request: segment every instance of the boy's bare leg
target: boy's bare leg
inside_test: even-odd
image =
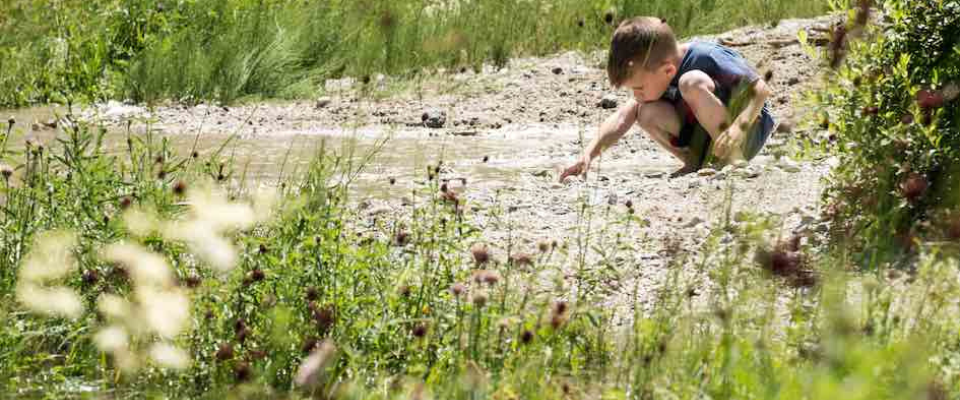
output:
[[[700,71],[691,71],[684,74],[679,81],[679,88],[684,99],[694,113],[697,119],[714,141],[725,131],[721,128],[729,123],[728,109],[714,93],[715,83],[711,77]],[[731,152],[722,160],[726,162],[733,162],[744,158],[742,152],[742,145],[746,135],[736,136],[736,143],[732,143]]]
[[[688,148],[679,148],[672,145],[671,139],[678,137],[681,126],[680,118],[674,106],[666,101],[657,101],[643,104],[640,109],[637,122],[648,135],[652,139],[682,162],[683,167],[671,175],[675,176],[693,172],[696,168],[696,161]]]

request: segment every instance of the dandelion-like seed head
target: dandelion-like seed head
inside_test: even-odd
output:
[[[188,354],[183,350],[171,344],[160,342],[152,345],[150,349],[150,356],[156,363],[164,367],[172,369],[181,370],[188,368],[190,364],[190,359]]]
[[[76,293],[69,289],[64,287],[56,287],[48,288],[27,282],[22,282],[17,285],[16,297],[19,302],[28,309],[36,313],[54,317],[64,317],[72,319],[78,318],[83,310],[81,299]]]
[[[147,250],[139,245],[122,243],[116,243],[108,246],[103,252],[103,259],[123,265],[138,286],[147,286],[168,287],[173,285],[174,281],[172,272],[163,257]]]
[[[19,274],[21,282],[40,283],[58,279],[65,276],[76,267],[75,261],[72,252],[77,243],[76,236],[70,231],[52,231],[41,234],[37,237],[32,248],[20,270]]]
[[[188,298],[178,290],[174,289],[166,290],[160,290],[150,287],[139,287],[135,293],[140,306],[143,320],[149,328],[163,338],[172,339],[185,329],[189,320],[190,303]]]
[[[129,338],[126,331],[120,326],[113,325],[99,331],[94,337],[94,344],[102,351],[108,353],[115,353],[115,352],[127,349],[129,345]]]
[[[9,181],[9,180],[12,176],[14,172],[14,169],[10,166],[6,164],[0,164],[0,176],[2,176],[5,180]]]

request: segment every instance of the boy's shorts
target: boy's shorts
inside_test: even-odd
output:
[[[679,148],[689,147],[691,154],[696,156],[698,168],[713,161],[712,150],[712,139],[708,132],[701,126],[690,108],[683,99],[678,99],[670,102],[674,104],[681,121],[679,136],[670,143]],[[765,104],[759,117],[748,131],[742,149],[744,157],[749,160],[755,157],[760,151],[773,131],[775,121],[770,113],[766,104]],[[730,107],[731,115],[738,115],[743,107]]]

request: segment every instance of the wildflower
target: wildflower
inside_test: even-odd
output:
[[[879,108],[875,106],[869,106],[863,108],[862,112],[864,115],[875,116],[879,113]]]
[[[250,333],[250,332],[247,328],[243,328],[235,333],[235,340],[241,344],[245,342]]]
[[[398,294],[402,297],[406,298],[410,296],[412,290],[410,286],[408,285],[401,285],[398,290]]]
[[[88,269],[83,273],[82,278],[84,284],[90,286],[95,285],[99,278],[99,274],[96,270],[92,269]]]
[[[250,276],[253,281],[256,282],[260,282],[264,280],[265,278],[265,274],[262,269],[256,268],[250,272]]]
[[[167,343],[155,343],[150,350],[150,354],[154,361],[163,366],[173,369],[184,369],[188,367],[190,363],[190,359],[185,351],[177,347]]]
[[[31,283],[22,282],[17,285],[16,294],[17,300],[27,308],[37,313],[52,316],[61,316],[73,319],[79,317],[83,309],[80,297],[70,289],[63,287],[59,287],[47,288]]]
[[[533,266],[533,258],[530,254],[524,253],[515,253],[510,256],[510,260],[513,265],[518,266]]]
[[[188,288],[194,288],[199,287],[202,282],[201,278],[197,275],[191,275],[185,279],[185,283]]]
[[[250,365],[246,362],[241,361],[234,366],[234,373],[235,379],[239,382],[244,382],[249,380],[251,376],[251,369]]]
[[[7,121],[9,126],[12,127],[16,122],[15,118],[12,116],[10,116]]]
[[[929,185],[929,183],[923,175],[915,172],[911,172],[901,181],[900,186],[903,195],[908,201],[913,202],[919,199],[926,191]]]
[[[310,287],[306,289],[306,294],[305,296],[308,301],[313,301],[317,299],[318,297],[318,289],[315,287]]]
[[[532,341],[534,337],[534,333],[530,330],[529,329],[525,329],[521,334],[520,339],[522,344],[528,344]]]
[[[762,249],[757,252],[756,258],[761,267],[774,275],[786,278],[793,284],[799,286],[810,286],[816,283],[816,277],[813,272],[808,266],[808,262],[805,256],[799,252],[799,240],[776,244],[772,249]]]
[[[408,243],[410,234],[407,232],[401,230],[397,232],[395,236],[394,243],[398,246],[404,246]]]
[[[901,119],[901,123],[904,125],[909,125],[913,123],[914,121],[914,117],[913,115],[908,113],[909,114],[904,114]]]
[[[132,315],[132,306],[128,301],[121,297],[113,294],[101,294],[98,299],[97,303],[98,311],[106,317],[110,319],[121,320],[125,319]]]
[[[538,249],[541,253],[545,253],[549,251],[550,249],[550,243],[546,241],[540,241],[538,244]]]
[[[131,204],[133,199],[129,196],[125,196],[121,198],[120,204],[120,208],[124,210],[130,207]]]
[[[182,196],[185,193],[186,189],[186,183],[181,180],[176,182],[172,190],[174,194],[178,196]]]
[[[316,349],[320,343],[318,339],[314,337],[306,337],[301,347],[301,351],[305,353],[309,353]]]
[[[131,275],[135,283],[142,286],[149,286],[153,285],[161,287],[171,286],[173,282],[173,275],[164,258],[137,245],[131,244],[111,244],[102,253],[104,260],[124,265]]]
[[[426,323],[420,323],[416,325],[415,325],[411,332],[413,336],[417,338],[421,338],[425,337],[428,332],[428,327]]]
[[[482,308],[486,305],[487,299],[487,295],[482,291],[477,291],[473,296],[473,301],[474,305],[478,308]]]
[[[127,349],[129,344],[129,339],[127,333],[123,328],[114,325],[100,330],[94,337],[94,342],[98,349],[107,353],[113,353],[122,350]]]
[[[943,107],[945,98],[941,92],[930,89],[923,89],[918,92],[916,96],[916,100],[919,106],[924,109],[931,109]]]
[[[331,366],[336,360],[336,347],[330,340],[325,340],[301,363],[294,380],[297,385],[303,387],[308,388],[314,385],[323,374],[327,368]]]
[[[189,321],[190,305],[189,299],[178,290],[158,290],[148,287],[138,287],[135,292],[146,325],[163,338],[172,339],[184,330]]]
[[[471,252],[475,262],[477,266],[487,263],[490,259],[489,250],[486,245],[481,244],[477,243],[471,247]]]
[[[265,254],[269,251],[266,245],[262,243],[260,245],[259,243],[258,253],[261,254]]]
[[[464,284],[460,283],[456,283],[451,286],[450,291],[455,297],[459,298],[466,290],[466,288]]]
[[[329,329],[335,322],[336,318],[336,312],[335,308],[331,305],[326,305],[328,306],[321,307],[315,310],[313,314],[313,317],[320,331],[325,331]]]
[[[217,360],[221,361],[225,361],[234,358],[234,349],[232,345],[228,343],[223,343],[225,344],[221,344],[217,351],[215,356]]]
[[[485,283],[492,286],[499,282],[501,277],[499,273],[495,271],[489,270],[482,270],[478,272],[475,278],[478,283]]]
[[[13,175],[14,171],[12,167],[8,165],[4,164],[3,164],[1,165],[0,166],[0,174],[5,180],[9,181],[10,177]]]

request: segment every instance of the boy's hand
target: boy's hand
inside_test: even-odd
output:
[[[562,184],[566,178],[572,175],[585,175],[589,167],[590,161],[588,157],[583,157],[574,164],[566,168],[560,175],[559,180]]]
[[[713,152],[715,156],[722,160],[729,158],[732,155],[739,152],[739,148],[741,144],[742,132],[738,127],[730,127],[715,139]]]

